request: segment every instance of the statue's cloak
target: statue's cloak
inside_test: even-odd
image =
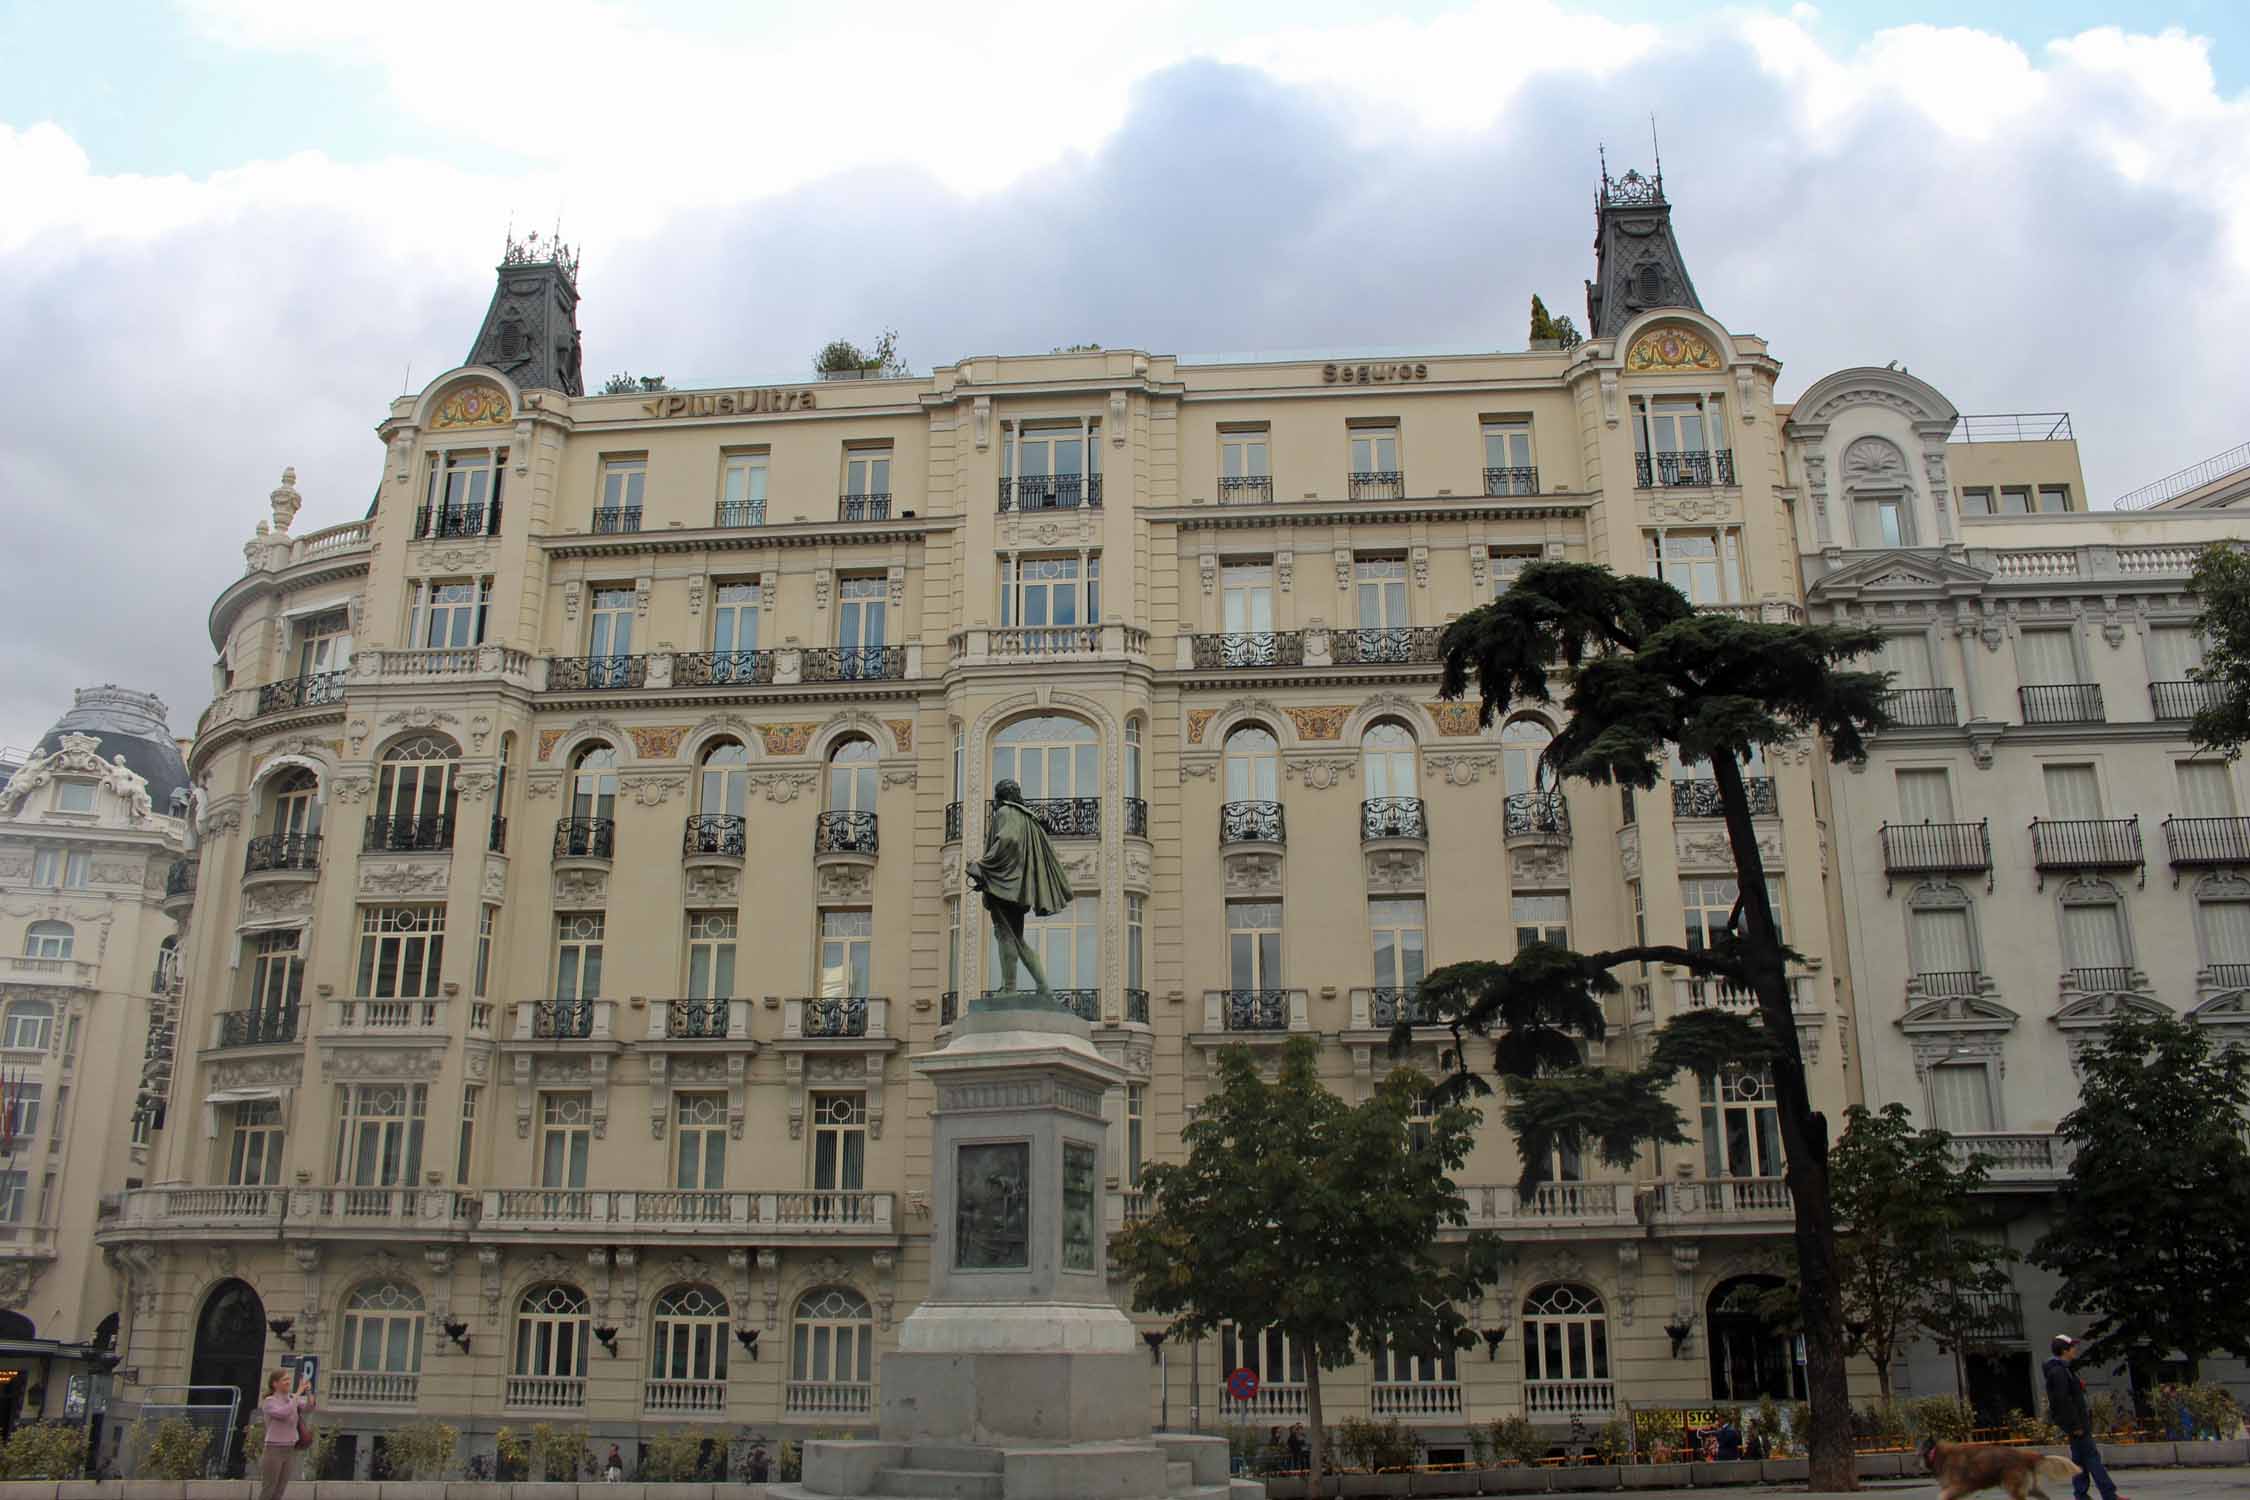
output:
[[[1000,901],[1045,916],[1064,909],[1075,895],[1045,828],[1018,802],[1000,802],[994,807],[983,856],[966,866],[971,881],[981,889],[987,902]]]

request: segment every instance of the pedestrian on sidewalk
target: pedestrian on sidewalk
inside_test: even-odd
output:
[[[2049,1407],[2049,1420],[2069,1437],[2069,1457],[2081,1470],[2072,1480],[2075,1500],[2088,1500],[2090,1484],[2098,1487],[2104,1500],[2123,1500],[2103,1463],[2091,1425],[2091,1414],[2083,1381],[2072,1367],[2081,1347],[2077,1338],[2060,1332],[2051,1339],[2051,1357],[2044,1367],[2044,1379]]]

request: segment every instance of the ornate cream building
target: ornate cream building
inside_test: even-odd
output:
[[[600,1443],[679,1422],[737,1441],[870,1426],[883,1352],[926,1278],[930,1100],[907,1066],[992,979],[988,930],[960,865],[980,844],[991,782],[1013,776],[1056,835],[1080,897],[1035,928],[1052,976],[1132,1081],[1109,1099],[1112,1225],[1136,1213],[1139,1164],[1171,1157],[1219,1046],[1314,1034],[1338,1089],[1366,1089],[1422,971],[1547,934],[1592,947],[1716,928],[1735,899],[1712,785],[1685,765],[1658,795],[1542,785],[1533,766],[1551,722],[1532,704],[1490,730],[1436,694],[1438,630],[1541,556],[1661,573],[1710,609],[1794,620],[1837,539],[1810,519],[1861,504],[1843,414],[1826,443],[1773,400],[1779,360],[1701,309],[1656,181],[1604,180],[1588,342],[1569,351],[1198,366],[1134,349],[961,360],[922,377],[610,396],[582,392],[573,263],[511,252],[470,359],[384,415],[381,485],[366,518],[302,533],[288,474],[211,615],[217,690],[193,741],[197,849],[170,881],[184,937],[185,1017],[148,1169],[100,1234],[128,1292],[124,1358],[141,1383],[248,1385],[288,1347],[325,1356],[327,1407],[361,1465],[383,1428],[425,1414],[459,1421],[487,1451],[496,1425],[584,1421]],[[1444,1451],[1468,1423],[1522,1411],[1558,1431],[1618,1408],[1796,1391],[1796,1363],[1734,1300],[1776,1270],[1790,1215],[1767,1086],[1733,1074],[1680,1089],[1696,1143],[1620,1173],[1568,1159],[1531,1195],[1496,1117],[1465,1174],[1474,1221],[1514,1247],[1507,1281],[1470,1312],[1486,1342],[1456,1359],[1389,1358],[1329,1377],[1329,1413],[1405,1417]],[[1848,857],[1873,814],[1839,811],[1818,759],[1799,749],[1756,769],[1762,837],[1794,946],[1800,1034],[1825,1108],[1856,1101],[1865,1051],[1890,1048],[1904,981],[1884,971],[1862,1015],[1840,924],[1869,888]],[[1302,1371],[1276,1339],[1232,1334],[1152,1359],[1149,1401],[1173,1421],[1287,1423],[1303,1413]],[[1625,1057],[1666,1016],[1739,998],[1675,973],[1631,974],[1607,1051]],[[1882,402],[1908,476],[1946,487],[1949,420]],[[1219,1379],[1238,1364],[1264,1377],[1254,1402],[1226,1400]]]

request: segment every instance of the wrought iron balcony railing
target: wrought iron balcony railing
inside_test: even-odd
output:
[[[1098,838],[1100,834],[1100,799],[1096,797],[1076,798],[1026,799],[1022,805],[1052,838]],[[989,826],[996,809],[994,804],[988,801],[986,819]]]
[[[2025,1328],[2020,1294],[2014,1292],[1962,1294],[1957,1304],[1959,1314],[1954,1330],[1962,1339],[1973,1342],[2016,1343],[2025,1339]]]
[[[803,1003],[802,1034],[808,1037],[824,1038],[861,1037],[867,1035],[869,1015],[868,996],[829,996],[808,998]]]
[[[2239,989],[2250,988],[2250,962],[2231,962],[2222,961],[2211,963],[2208,967],[2211,985],[2223,989]]]
[[[494,853],[505,853],[508,821],[505,816],[494,814],[490,821],[488,841],[488,849]]]
[[[729,1037],[731,1001],[724,998],[703,998],[699,999],[675,999],[667,1002],[666,1037],[702,1040],[720,1040]]]
[[[2101,688],[2095,683],[2070,683],[2066,684],[2025,684],[2019,690],[2023,720],[2026,725],[2039,724],[2101,722],[2105,718]]]
[[[596,1001],[588,998],[535,1001],[532,1005],[532,1034],[535,1039],[546,1040],[589,1039],[594,1033]]]
[[[1376,986],[1369,991],[1369,1014],[1373,1025],[1386,1029],[1397,1025],[1402,1019],[1413,1026],[1435,1024],[1435,1009],[1420,996],[1418,986]]]
[[[1716,818],[1725,816],[1718,785],[1715,778],[1696,778],[1672,781],[1674,818]],[[1771,777],[1744,777],[1745,791],[1750,813],[1755,816],[1777,815],[1778,805],[1775,783]]]
[[[593,512],[593,533],[600,534],[638,533],[642,528],[642,507],[636,506],[598,507]]]
[[[410,815],[369,818],[366,823],[363,850],[370,852],[438,851],[451,849],[453,845],[453,818],[451,814],[420,816]]]
[[[815,828],[815,854],[831,853],[873,855],[879,851],[877,817],[874,812],[827,810],[817,814]]]
[[[1100,990],[1092,988],[1073,988],[1069,989],[1056,989],[1051,992],[1056,1005],[1063,1010],[1090,1024],[1099,1024],[1101,1020],[1100,1009]]]
[[[746,852],[746,820],[742,815],[719,814],[691,814],[685,820],[682,850],[684,856],[722,856],[743,857]]]
[[[1896,727],[1951,727],[1959,724],[1954,692],[1951,688],[1927,687],[1895,689],[1884,695],[1883,706]]]
[[[1707,451],[1636,453],[1636,488],[1656,487],[1732,485],[1737,482],[1731,448]]]
[[[1486,497],[1534,496],[1539,493],[1539,474],[1536,466],[1485,467],[1483,471]]]
[[[1218,482],[1219,504],[1270,503],[1274,496],[1272,476],[1222,476]]]
[[[806,682],[829,682],[902,678],[904,674],[905,649],[898,646],[868,646],[864,647],[827,647],[806,649],[802,656],[801,678]]]
[[[217,1046],[221,1048],[291,1043],[297,1040],[300,1006],[286,1005],[278,1007],[256,1008],[219,1013]]]
[[[198,860],[192,856],[173,860],[167,870],[165,893],[168,898],[194,894],[197,884]]]
[[[1209,634],[1192,637],[1192,662],[1197,669],[1246,668],[1303,665],[1303,637],[1301,631]]]
[[[2136,868],[2145,862],[2137,815],[2120,819],[2034,819],[2031,824],[2035,866],[2041,870],[2068,869]]]
[[[1442,632],[1439,627],[1384,627],[1339,630],[1331,634],[1332,661],[1337,665],[1363,665],[1433,663],[1439,659],[1438,644]]]
[[[283,681],[262,685],[258,691],[257,713],[261,715],[290,710],[341,703],[344,699],[348,672],[337,670],[303,675]]]
[[[1913,975],[1911,985],[1921,996],[1933,998],[1967,998],[1976,996],[1981,991],[1984,977],[1981,971],[1921,971]]]
[[[714,526],[721,528],[762,527],[766,522],[766,502],[761,500],[748,502],[720,502],[715,505]]]
[[[462,538],[499,534],[502,504],[496,499],[488,506],[423,505],[417,508],[413,536],[418,539]]]
[[[597,817],[564,817],[557,820],[553,854],[557,858],[610,859],[614,857],[615,831],[615,818]]]
[[[1125,1007],[1125,1017],[1128,1022],[1145,1025],[1150,1023],[1150,1013],[1149,992],[1142,988],[1127,988],[1124,993]]]
[[[2133,993],[2140,987],[2135,984],[2135,973],[2128,965],[2073,965],[2067,972],[2072,987],[2089,994]]]
[[[2151,681],[2150,688],[2153,717],[2160,721],[2176,721],[2192,719],[2204,709],[2212,706],[2220,700],[2221,694],[2216,684],[2197,681]]]
[[[1510,793],[1504,801],[1504,834],[1510,837],[1545,836],[1567,840],[1571,832],[1567,800],[1559,790]]]
[[[1386,839],[1427,839],[1428,833],[1424,802],[1417,797],[1384,797],[1364,800],[1362,804],[1362,841]]]
[[[892,496],[886,492],[839,495],[839,519],[843,521],[873,521],[890,519],[892,514]]]
[[[1402,500],[1406,494],[1403,471],[1355,471],[1348,476],[1347,487],[1348,498],[1352,500]]]
[[[999,480],[998,507],[1001,511],[1032,511],[1056,509],[1100,508],[1102,504],[1102,475],[1066,475],[1003,477]]]
[[[1982,872],[1991,869],[1991,846],[1988,822],[1971,823],[1882,824],[1879,830],[1887,874]]]
[[[318,834],[268,834],[249,839],[245,852],[245,873],[280,871],[311,871],[317,867],[321,840]]]
[[[646,686],[647,658],[641,655],[610,655],[551,658],[549,662],[548,691],[635,688]]]
[[[958,801],[948,802],[944,813],[943,842],[958,842],[963,837],[963,803]]]
[[[751,650],[745,651],[679,653],[673,657],[673,681],[676,686],[769,685],[774,681],[775,659],[771,651]]]
[[[1290,992],[1286,989],[1230,989],[1221,993],[1221,1017],[1225,1030],[1239,1032],[1271,1032],[1288,1030],[1290,1021]]]
[[[2171,816],[2162,822],[2170,862],[2174,867],[2250,864],[2250,817],[2185,817]]]
[[[1148,837],[1148,803],[1144,798],[1129,796],[1123,799],[1125,819],[1125,833],[1130,836]]]
[[[1245,842],[1261,842],[1282,843],[1286,841],[1283,804],[1269,801],[1236,801],[1222,804],[1220,819],[1220,840],[1222,844]]]

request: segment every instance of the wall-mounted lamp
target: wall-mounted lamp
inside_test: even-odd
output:
[[[1506,1337],[1506,1330],[1503,1326],[1484,1330],[1483,1337],[1488,1349],[1488,1361],[1496,1361],[1499,1350]]]
[[[618,1330],[613,1326],[596,1326],[592,1331],[597,1339],[611,1357],[617,1357],[619,1353],[616,1342]]]
[[[1161,1348],[1167,1336],[1164,1330],[1147,1330],[1142,1332],[1141,1336],[1151,1350],[1152,1361],[1161,1360]]]
[[[750,1360],[756,1362],[758,1357],[760,1330],[753,1328],[737,1328],[734,1335]]]
[[[468,1331],[469,1325],[464,1321],[450,1321],[442,1325],[445,1335],[465,1354],[470,1352],[471,1344],[471,1337]]]
[[[294,1320],[289,1318],[270,1319],[268,1326],[271,1333],[293,1351],[296,1347],[296,1341],[293,1332]]]
[[[1692,1322],[1674,1322],[1665,1325],[1665,1331],[1670,1340],[1672,1357],[1679,1358],[1692,1331]]]

